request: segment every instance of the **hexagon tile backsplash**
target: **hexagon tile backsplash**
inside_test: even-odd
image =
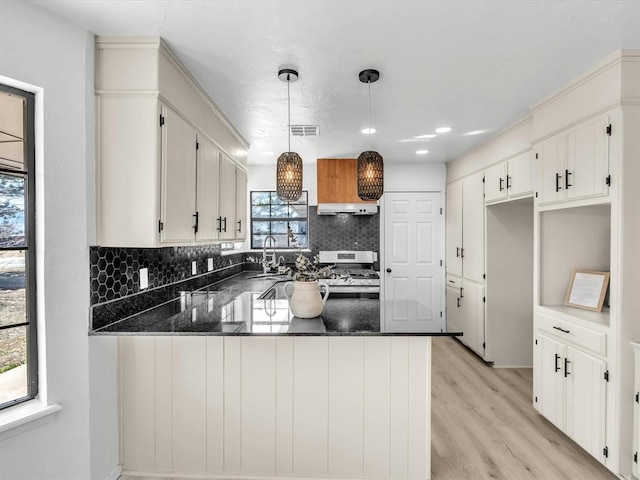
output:
[[[213,261],[213,271],[244,263],[244,253],[221,256],[220,245],[154,248],[134,248],[90,247],[90,288],[92,305],[124,297],[140,291],[139,269],[148,268],[149,289],[166,285],[192,278],[192,262],[196,261],[198,275],[207,273],[207,261],[210,257]]]

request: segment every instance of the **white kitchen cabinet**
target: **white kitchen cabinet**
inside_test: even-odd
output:
[[[446,293],[447,331],[456,332],[464,332],[464,318],[460,294],[461,281],[454,278],[447,278],[447,284]]]
[[[219,233],[218,228],[219,193],[218,186],[220,182],[220,151],[213,142],[203,135],[198,135],[198,141],[199,147],[197,153],[197,181],[196,204],[198,215],[198,230],[196,236],[196,240],[204,242],[210,242],[218,240]]]
[[[463,278],[477,282],[483,282],[484,272],[484,211],[483,192],[483,175],[481,171],[463,179],[462,210],[462,237],[461,253],[463,265]]]
[[[485,203],[492,203],[521,197],[533,194],[533,168],[531,156],[531,152],[527,151],[489,168],[485,172]]]
[[[609,174],[609,141],[612,129],[619,127],[611,125],[616,115],[607,113],[588,120],[564,132],[557,134],[538,145],[536,151],[539,173],[537,187],[539,205],[605,196],[609,194],[610,179]]]
[[[248,144],[201,90],[161,38],[96,37],[95,83],[97,124],[96,144],[97,242],[101,246],[124,247],[155,247],[209,242],[222,239],[217,229],[220,205],[220,182],[216,180],[216,167],[211,162],[222,153],[232,165],[233,177],[225,187],[231,191],[231,199],[225,203],[225,215],[228,223],[226,239],[235,239],[236,193],[235,168],[243,169],[247,158],[234,153],[248,148]],[[200,150],[196,152],[196,142],[200,143]],[[130,65],[144,66],[133,70]],[[212,215],[216,229],[212,230]],[[243,233],[236,238],[244,238]]]
[[[461,251],[463,239],[463,190],[462,179],[451,183],[447,185],[446,206],[446,262],[447,274],[462,277],[462,260]]]
[[[180,243],[189,243],[193,241],[195,233],[196,215],[196,147],[196,130],[179,115],[168,107],[162,106],[162,112],[163,123],[162,128],[162,160],[161,219],[162,225],[160,233],[161,242]]]
[[[485,320],[484,297],[484,286],[480,284],[475,284],[468,281],[464,281],[462,290],[463,329],[464,335],[459,339],[465,344],[481,356],[484,357],[485,349]]]
[[[222,240],[231,240],[235,238],[236,193],[236,167],[228,158],[223,155],[220,164],[220,206],[219,213],[220,231],[219,238]]]
[[[608,376],[606,361],[584,352],[581,348],[571,345],[560,339],[538,332],[536,339],[536,350],[534,368],[536,379],[534,405],[546,418],[602,463],[606,463],[606,388]]]
[[[633,475],[638,479],[640,479],[639,455],[640,447],[640,343],[636,342],[630,342],[634,352],[634,389],[633,393],[634,405],[633,428],[633,446],[632,469]]]
[[[236,168],[236,176],[235,180],[236,196],[235,229],[235,238],[238,240],[243,240],[246,238],[248,225],[247,218],[247,205],[248,201],[247,178],[247,173],[243,170],[237,167]]]

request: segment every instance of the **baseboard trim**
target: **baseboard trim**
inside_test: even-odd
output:
[[[122,473],[122,466],[120,465],[119,464],[105,480],[118,480],[120,477]]]
[[[162,480],[166,479],[195,480],[293,480],[318,480],[324,478],[329,478],[332,480],[382,480],[381,477],[363,477],[359,476],[345,477],[329,476],[331,475],[321,476],[299,476],[275,474],[271,475],[248,475],[228,473],[198,473],[176,472],[128,471],[123,469],[122,476],[127,477],[144,477],[144,480]]]

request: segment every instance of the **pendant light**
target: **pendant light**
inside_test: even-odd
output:
[[[382,196],[384,188],[384,178],[383,157],[377,152],[371,150],[370,135],[369,138],[369,150],[361,153],[357,161],[357,186],[358,196],[363,200],[377,200]],[[370,85],[378,80],[380,75],[379,71],[374,69],[369,69],[359,72],[359,80],[364,83],[367,83],[369,88],[368,96],[369,118],[368,131],[371,132],[371,127],[370,114],[371,110],[370,105]]]
[[[296,201],[302,196],[302,182],[303,166],[301,157],[296,153],[291,151],[290,143],[291,133],[290,110],[290,83],[298,80],[298,71],[286,68],[279,70],[278,75],[279,79],[287,83],[288,109],[288,131],[289,147],[287,152],[281,154],[277,161],[277,176],[276,180],[277,188],[277,196],[284,201]]]

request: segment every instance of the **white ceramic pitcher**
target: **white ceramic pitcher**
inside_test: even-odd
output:
[[[329,285],[323,281],[318,281],[306,282],[297,281],[288,283],[284,287],[284,292],[288,299],[291,311],[294,316],[300,318],[313,318],[319,316],[322,312],[325,303],[329,295]],[[325,290],[324,296],[321,295],[320,290],[323,286]]]

